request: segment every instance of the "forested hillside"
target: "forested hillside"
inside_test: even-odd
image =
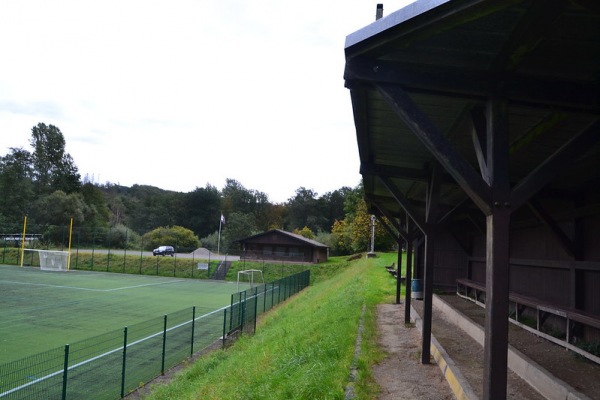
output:
[[[367,249],[370,232],[370,220],[362,196],[362,187],[351,188],[345,187],[320,195],[312,190],[300,186],[285,203],[271,203],[266,193],[245,187],[234,179],[227,179],[222,190],[210,184],[187,193],[169,191],[146,185],[121,186],[113,183],[96,184],[80,176],[75,161],[65,150],[65,138],[58,127],[41,123],[32,128],[29,151],[24,147],[10,149],[9,153],[0,157],[0,233],[13,233],[21,231],[25,214],[31,226],[65,226],[72,217],[74,226],[91,231],[113,229],[125,232],[124,238],[144,235],[159,228],[181,227],[192,232],[204,247],[216,248],[218,231],[221,227],[221,247],[226,250],[233,246],[235,240],[273,228],[296,232],[329,245],[333,254],[346,254]],[[377,240],[378,248],[389,248],[393,243],[383,229],[378,229]]]

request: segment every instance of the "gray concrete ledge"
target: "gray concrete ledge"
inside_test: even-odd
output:
[[[430,351],[434,359],[438,365],[456,398],[460,400],[477,400],[479,399],[466,379],[462,374],[458,367],[432,334]],[[420,332],[422,330],[422,320],[416,310],[411,305],[411,318],[415,323]]]
[[[591,400],[589,397],[579,392],[565,382],[557,378],[541,366],[513,347],[509,345],[508,354],[508,367],[544,397],[551,400]],[[453,308],[438,296],[433,295],[433,306],[443,312],[447,319],[467,333],[472,338],[482,346],[484,345],[484,329],[459,311]],[[419,319],[421,318],[411,306],[411,316],[413,312]],[[452,360],[448,357],[445,361],[447,365]],[[434,341],[432,336],[432,350],[434,346]],[[464,397],[470,399],[475,397]]]

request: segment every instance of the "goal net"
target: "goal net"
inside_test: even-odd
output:
[[[250,288],[254,287],[255,284],[264,284],[264,278],[261,270],[250,269],[252,270],[248,270],[238,271],[237,280],[237,289],[239,293],[239,289],[240,283],[245,284],[250,284]]]
[[[34,265],[35,253],[38,254],[39,265],[41,270],[52,271],[67,271],[69,268],[69,252],[67,251],[44,250],[32,249],[24,249],[24,253],[23,256],[25,260],[29,259],[31,260],[30,265]]]

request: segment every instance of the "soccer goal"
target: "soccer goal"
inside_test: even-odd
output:
[[[37,253],[39,261],[39,265],[41,270],[50,271],[69,271],[69,258],[70,252],[66,251],[45,250],[33,249],[24,249],[23,256],[25,258],[30,258],[26,256],[29,254],[32,260],[35,256],[35,253]]]
[[[240,283],[249,283],[251,288],[256,284],[264,284],[264,278],[261,270],[250,269],[252,270],[248,270],[238,271],[237,280],[237,289],[239,293],[239,287]],[[260,281],[255,280],[255,276],[259,277]]]

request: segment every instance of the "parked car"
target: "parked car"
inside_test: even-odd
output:
[[[171,246],[159,246],[159,247],[153,250],[153,256],[161,255],[164,256],[169,255],[173,257],[175,252],[173,247]]]

